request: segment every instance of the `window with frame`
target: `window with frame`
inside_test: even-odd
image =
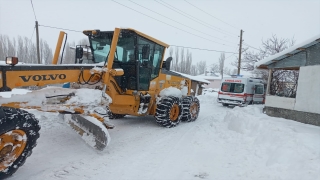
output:
[[[223,84],[222,82],[221,91],[224,92],[239,93],[245,92],[244,91],[244,84],[240,83],[234,83],[224,82]]]

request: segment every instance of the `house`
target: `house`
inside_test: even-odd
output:
[[[202,90],[204,86],[210,84],[210,81],[207,80],[197,76],[194,76],[182,73],[175,71],[170,70],[170,72],[178,74],[182,76],[183,77],[187,78],[191,80],[191,87],[193,95],[200,95],[202,94]]]
[[[292,47],[279,53],[269,57],[254,64],[256,69],[269,69],[269,77],[266,92],[267,96],[266,97],[264,110],[268,116],[280,117],[297,121],[304,123],[320,126],[320,51],[320,34],[314,37],[313,37],[298,45]],[[271,94],[270,91],[272,75],[275,71],[280,71],[283,70],[299,70],[297,82],[294,89],[296,91],[294,96],[286,97],[280,97],[275,94]]]
[[[204,74],[198,75],[197,77],[207,80],[211,83],[209,84],[204,85],[204,88],[206,88],[219,89],[221,84],[222,77],[221,75],[217,73],[209,72],[208,71]],[[251,72],[245,71],[241,72],[242,73],[240,74],[244,76],[242,77],[250,77],[252,76]],[[223,77],[224,78],[231,78],[231,76],[229,75],[224,74]]]
[[[197,75],[196,77],[203,79],[204,79],[210,82],[211,83],[203,85],[203,87],[207,89],[207,88],[218,89],[219,89],[221,82],[222,78],[220,74],[218,74],[211,72],[206,72],[205,74]],[[230,77],[232,76],[226,75],[222,76],[225,77]]]

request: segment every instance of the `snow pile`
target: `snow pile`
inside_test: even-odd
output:
[[[2,103],[15,102],[27,102],[26,106],[27,105],[34,106],[40,105],[46,102],[47,97],[52,97],[62,95],[66,95],[74,93],[75,95],[70,98],[66,103],[67,104],[77,104],[84,105],[99,104],[101,101],[102,92],[101,90],[91,89],[74,89],[55,87],[47,87],[42,89],[34,91],[25,90],[21,89],[15,89],[14,88],[12,92],[1,92],[0,95],[7,98],[1,98],[0,100],[0,104]],[[111,98],[107,95],[106,94],[107,99],[111,102]]]
[[[313,180],[319,178],[320,163],[320,143],[319,139],[320,135],[319,127],[308,125],[293,121],[279,118],[273,118],[263,114],[262,111],[263,106],[259,105],[254,105],[243,108],[237,107],[228,111],[224,119],[227,129],[236,132],[240,137],[250,143],[255,152],[255,155],[260,157],[260,159],[267,168],[283,172],[290,172],[295,174],[289,175],[288,173],[282,178],[287,179],[311,179],[309,177],[314,177]]]
[[[66,103],[67,104],[75,104],[83,106],[97,105],[101,103],[102,93],[102,91],[101,90],[91,89],[77,89],[77,90],[74,97],[73,95]],[[108,103],[109,102],[110,104],[112,101],[111,97],[106,94],[105,95],[107,98]]]
[[[15,89],[11,89],[13,90],[9,92],[0,92],[0,99],[1,97],[5,98],[9,98],[13,95],[20,94],[25,94],[32,91],[25,89],[19,89],[13,88]]]
[[[28,107],[33,106],[41,109],[44,111],[68,111],[72,112],[74,107],[82,107],[86,110],[90,111],[96,107],[102,106],[104,107],[113,101],[108,95],[104,93],[104,97],[102,97],[102,91],[95,89],[88,89],[84,88],[80,89],[74,89],[55,87],[47,87],[42,89],[26,93],[26,94],[13,95],[9,98],[0,98],[0,105],[7,103],[16,102],[20,103],[20,107]],[[71,98],[62,104],[59,99],[67,97]]]
[[[180,97],[178,98],[182,97],[182,91],[180,89],[173,87],[170,87],[166,88],[162,90],[161,91],[159,94],[161,97],[168,96]]]
[[[203,95],[200,95],[196,97],[200,100],[200,106],[202,106],[202,104],[215,104],[219,105],[217,106],[222,105],[217,102],[218,93],[216,92],[207,92]]]

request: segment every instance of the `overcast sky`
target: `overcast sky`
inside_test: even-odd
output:
[[[126,27],[133,28],[152,36],[168,44],[196,48],[230,52],[238,52],[240,28],[244,30],[243,37],[245,43],[256,48],[261,47],[261,40],[270,37],[274,34],[282,38],[290,38],[294,37],[297,43],[301,42],[314,36],[320,34],[320,0],[218,0],[138,0],[131,1],[125,0],[46,0],[23,0],[0,0],[0,33],[11,37],[26,36],[35,40],[34,26],[36,18],[40,25],[56,27],[79,31],[89,29],[112,30],[116,27]],[[202,60],[206,60],[208,64],[217,63],[220,53],[212,51],[189,49],[192,54],[194,64]],[[60,29],[39,26],[40,38],[47,41],[54,51]],[[67,31],[68,35],[68,42],[77,41],[85,37],[81,32]],[[237,57],[226,52],[226,66]],[[33,13],[32,3],[34,8]]]

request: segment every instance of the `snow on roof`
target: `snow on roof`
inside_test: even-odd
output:
[[[175,71],[171,70],[169,71],[171,71],[179,74],[183,76],[192,80],[205,83],[210,84],[210,81],[207,80],[203,78],[196,76],[194,76],[190,75]]]
[[[268,57],[254,64],[254,67],[260,69],[266,69],[266,66],[276,62],[287,57],[300,52],[304,50],[304,49],[314,45],[318,43],[320,43],[320,34],[317,35],[303,42],[289,48],[285,50],[274,55]]]
[[[221,75],[219,73],[219,75],[212,73],[207,73],[207,75],[203,74],[195,76],[197,77],[208,80],[217,80],[222,79]],[[224,74],[223,77],[231,77],[231,76]]]

